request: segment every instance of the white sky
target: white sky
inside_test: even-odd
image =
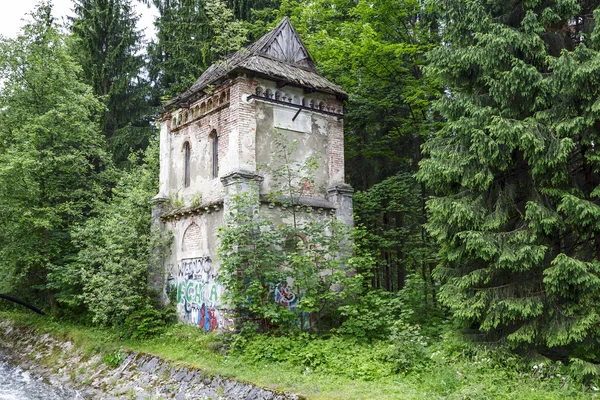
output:
[[[0,0],[0,4],[2,4],[2,9],[0,12],[0,35],[7,37],[15,37],[19,30],[24,24],[23,20],[34,8],[39,0]],[[138,26],[139,29],[144,29],[147,40],[154,36],[154,28],[153,23],[154,17],[157,13],[156,8],[149,9],[135,0],[131,0],[134,6],[137,14],[141,16]],[[65,21],[65,15],[72,15],[72,0],[53,0],[54,5],[53,10],[54,17],[61,22]]]

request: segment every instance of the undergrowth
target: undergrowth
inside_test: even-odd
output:
[[[434,337],[423,337],[418,327],[400,324],[393,329],[389,339],[368,340],[361,338],[338,334],[320,337],[304,333],[280,336],[261,334],[234,335],[230,334],[208,334],[186,325],[172,325],[163,329],[159,335],[149,339],[124,339],[115,331],[80,326],[24,314],[0,312],[0,319],[11,319],[17,323],[33,326],[41,333],[47,333],[70,341],[88,355],[99,354],[105,363],[113,368],[121,363],[128,351],[143,352],[218,374],[276,389],[300,393],[310,399],[558,399],[593,398],[596,386],[589,382],[584,384],[571,376],[567,367],[559,363],[539,362],[533,363],[519,356],[501,349],[487,349],[466,343],[449,329]]]

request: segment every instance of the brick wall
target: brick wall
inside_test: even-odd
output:
[[[344,182],[344,141],[343,120],[339,120],[334,117],[328,117],[328,130],[329,140],[327,152],[328,156],[329,172],[329,184],[331,185]],[[343,109],[343,105],[340,101],[332,100],[331,103],[335,104],[339,109]]]
[[[187,251],[200,249],[202,245],[201,238],[202,240],[202,233],[200,227],[196,223],[192,223],[186,230],[183,237],[182,251]]]

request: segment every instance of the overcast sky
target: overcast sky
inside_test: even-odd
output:
[[[23,20],[34,8],[39,0],[1,0],[2,4],[2,9],[0,12],[0,34],[7,37],[14,37],[24,24]],[[150,9],[136,1],[132,1],[137,13],[142,15],[137,28],[144,29],[147,38],[152,37],[154,31],[153,20],[156,10]],[[54,16],[60,21],[64,21],[66,15],[72,15],[72,0],[53,0],[54,7],[53,12]]]

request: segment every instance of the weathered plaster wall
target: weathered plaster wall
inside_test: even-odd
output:
[[[225,328],[230,323],[221,302],[221,297],[223,289],[220,283],[216,282],[218,266],[216,259],[218,242],[217,238],[218,228],[222,225],[223,215],[223,210],[218,210],[164,222],[164,229],[173,232],[172,252],[165,262],[170,290],[176,290],[177,309],[181,320],[209,331]]]
[[[306,196],[326,198],[326,188],[329,184],[327,151],[328,145],[328,136],[326,130],[322,128],[322,124],[312,122],[325,119],[310,115],[306,116],[310,119],[311,132],[302,132],[280,128],[275,132],[273,125],[273,112],[284,108],[279,106],[275,106],[265,103],[257,103],[257,131],[256,136],[257,148],[256,155],[257,163],[263,167],[260,172],[264,179],[261,188],[261,193],[266,194],[286,188],[284,182],[276,182],[271,173],[280,169],[285,166],[285,161],[275,145],[276,136],[281,135],[290,146],[296,140],[298,144],[295,151],[291,154],[292,158],[288,163],[291,168],[302,165],[311,157],[316,156],[318,167],[315,171],[311,171],[315,181],[312,187],[306,187]]]
[[[284,207],[279,205],[261,204],[261,215],[265,218],[273,221],[274,226],[277,226],[283,223],[289,224],[293,224],[293,214],[290,207]],[[309,223],[312,222],[325,222],[326,220],[335,218],[335,211],[332,212],[332,208],[325,208],[316,206],[314,207],[310,207],[302,206],[296,213],[297,222],[298,221]]]
[[[142,400],[176,399],[267,400],[301,400],[301,396],[281,393],[271,389],[261,388],[251,384],[215,375],[208,374],[204,371],[177,363],[168,362],[151,355],[129,353],[119,366],[112,368],[103,363],[99,355],[84,356],[81,350],[68,341],[59,340],[47,334],[38,334],[31,328],[17,326],[9,320],[0,321],[0,356],[8,357],[13,363],[44,377],[51,383],[79,390],[83,399],[104,400],[131,399]]]
[[[310,193],[312,197],[327,198],[326,188],[344,182],[343,127],[343,122],[336,117],[319,113],[315,111],[302,109],[298,114],[298,108],[293,104],[312,106],[321,110],[342,113],[343,103],[331,95],[319,92],[307,94],[300,88],[288,86],[277,88],[275,82],[263,79],[259,79],[255,88],[259,93],[263,94],[268,91],[272,97],[288,103],[288,105],[264,102],[259,99],[254,99],[256,120],[256,161],[258,165],[267,165],[266,171],[260,171],[264,179],[261,189],[263,194],[279,189],[268,172],[276,169],[283,164],[283,160],[278,160],[274,145],[274,139],[277,130],[290,142],[298,140],[298,147],[292,156],[291,163],[302,164],[310,155],[317,154],[318,168],[315,172],[315,184]]]
[[[217,134],[218,144],[219,176],[227,169],[228,161],[232,158],[230,144],[230,137],[236,134],[231,130],[234,125],[236,103],[237,85],[233,82],[224,86],[210,96],[201,97],[187,109],[180,109],[166,115],[161,122],[161,143],[161,154],[165,154],[161,161],[161,178],[160,193],[166,198],[172,197],[176,192],[188,205],[200,195],[203,202],[215,201],[222,197],[222,187],[218,177],[212,178],[212,140],[210,136],[214,130]],[[190,185],[186,188],[184,184],[185,162],[185,156],[184,145],[187,141],[190,147]]]

